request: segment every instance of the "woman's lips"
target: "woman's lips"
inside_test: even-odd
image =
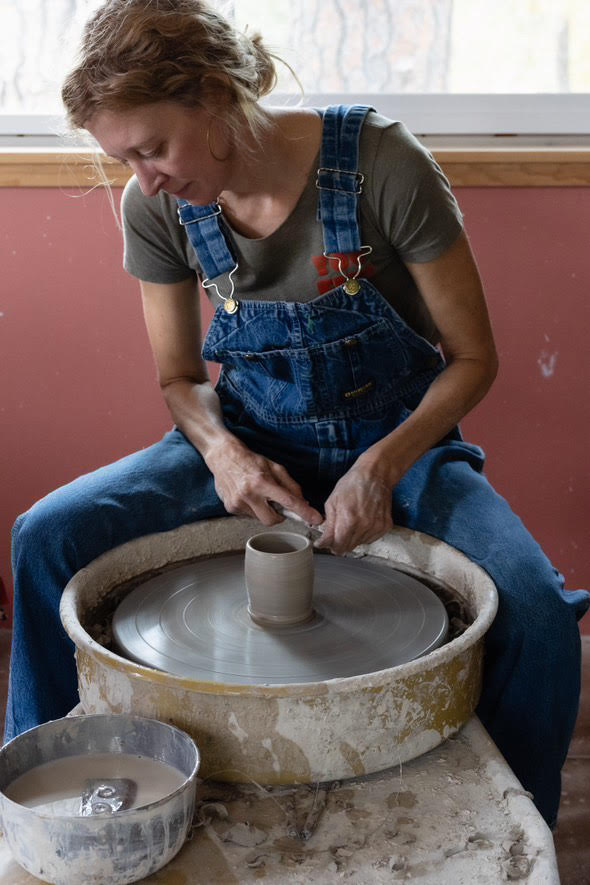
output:
[[[177,198],[181,197],[180,198],[184,197],[185,193],[190,187],[190,183],[188,183],[178,190],[173,193],[173,195]]]

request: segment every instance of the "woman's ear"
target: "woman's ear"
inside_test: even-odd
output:
[[[230,76],[224,72],[206,73],[201,79],[200,84],[202,91],[202,103],[208,110],[213,109],[219,110],[233,103],[235,97],[235,93]]]

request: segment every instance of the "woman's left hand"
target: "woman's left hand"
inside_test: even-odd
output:
[[[321,527],[322,535],[315,543],[315,547],[329,549],[335,554],[342,554],[350,551],[359,544],[369,543],[381,537],[393,528],[392,513],[392,486],[378,477],[359,459],[337,483],[325,504],[325,520]]]
[[[335,486],[325,505],[326,520],[323,524],[323,537],[315,544],[339,554],[350,551],[357,545],[374,541],[392,528],[392,491],[405,473],[425,452],[445,436],[483,396],[490,387],[497,370],[496,352],[479,275],[465,234],[461,233],[456,240],[441,256],[431,261],[407,265],[438,329],[447,367],[432,383],[415,409],[397,428],[367,449]]]

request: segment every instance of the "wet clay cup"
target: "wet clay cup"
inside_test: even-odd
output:
[[[267,531],[250,537],[246,543],[245,556],[245,576],[248,599],[248,611],[253,621],[262,626],[288,626],[306,621],[313,616],[313,546],[311,540],[297,533],[291,532]]]

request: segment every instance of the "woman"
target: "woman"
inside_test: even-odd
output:
[[[579,690],[579,637],[576,620],[588,606],[588,594],[564,594],[561,579],[526,530],[482,475],[483,452],[462,440],[456,424],[485,395],[496,373],[497,360],[481,285],[456,204],[438,166],[402,126],[364,108],[299,109],[262,108],[257,101],[274,86],[274,63],[258,37],[240,36],[219,14],[197,0],[108,0],[86,26],[80,64],[65,81],[63,96],[72,124],[90,131],[106,153],[129,165],[135,174],[124,192],[125,267],[140,280],[146,322],[162,389],[176,426],[160,443],[59,489],[18,519],[14,532],[15,624],[6,736],[65,713],[77,702],[72,648],[58,621],[59,596],[71,575],[105,550],[141,535],[225,514],[248,514],[271,526],[281,521],[276,504],[323,528],[319,545],[339,555],[383,535],[396,524],[427,532],[459,548],[488,571],[498,586],[501,607],[487,638],[484,686],[478,714],[550,825],[556,821],[561,771],[576,716]],[[198,279],[218,306],[200,354]],[[208,380],[204,359],[223,364],[215,391]]]

